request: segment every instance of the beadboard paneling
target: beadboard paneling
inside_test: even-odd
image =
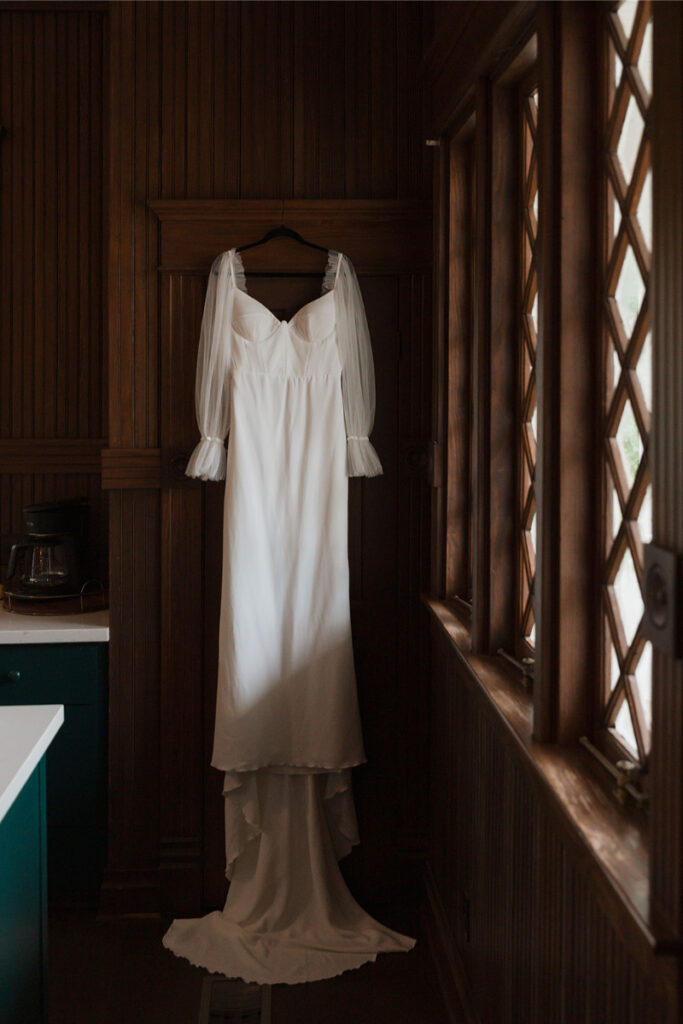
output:
[[[106,435],[105,382],[103,372],[103,192],[102,188],[104,15],[98,11],[59,11],[46,8],[45,12],[0,10],[0,119],[8,131],[0,141],[0,298],[3,320],[0,366],[3,394],[0,406],[0,438],[100,438]]]
[[[460,988],[466,1004],[477,1009],[471,1019],[492,1024],[505,1022],[581,1024],[677,1024],[676,965],[672,957],[655,954],[646,936],[640,938],[616,924],[574,843],[567,841],[538,786],[504,734],[504,727],[486,711],[486,695],[465,679],[452,643],[439,625],[432,624],[431,748],[432,758],[431,834],[428,879],[428,927],[434,951],[442,966],[452,960],[457,967],[441,976],[446,990]]]
[[[0,301],[2,332],[0,343],[0,535],[23,534],[22,508],[30,503],[82,496],[89,498],[92,571],[103,581],[107,576],[106,506],[99,485],[99,455],[107,429],[103,323],[104,203],[102,175],[104,140],[104,66],[106,17],[101,10],[11,9],[0,9],[0,120],[7,130],[0,140]]]

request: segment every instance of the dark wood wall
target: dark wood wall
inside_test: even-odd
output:
[[[426,724],[419,679],[415,597],[426,580],[430,358],[428,259],[416,256],[417,274],[405,276],[410,259],[386,249],[385,264],[367,259],[373,231],[362,241],[354,200],[377,201],[375,225],[397,223],[411,204],[422,203],[421,223],[430,230],[431,161],[423,143],[424,104],[417,74],[431,30],[432,4],[168,3],[109,4],[108,9],[108,305],[109,443],[103,454],[103,483],[109,494],[111,595],[110,790],[109,865],[101,904],[106,911],[149,908],[186,913],[220,903],[224,884],[219,773],[207,770],[212,725],[218,592],[214,578],[206,591],[200,585],[220,531],[220,488],[208,485],[188,495],[169,461],[174,436],[185,436],[189,424],[175,420],[165,381],[177,380],[169,360],[184,332],[195,332],[203,283],[181,276],[208,272],[207,256],[188,249],[169,271],[160,266],[160,224],[185,202],[286,200],[288,222],[322,245],[338,246],[358,263],[374,324],[380,410],[390,469],[385,482],[351,487],[351,555],[357,587],[354,623],[360,694],[371,764],[355,774],[362,843],[349,862],[358,895],[387,896],[399,877],[401,863],[424,854],[427,822],[421,792]],[[238,222],[230,213],[213,235],[216,252],[255,237],[237,236]],[[330,200],[331,219],[300,221],[306,202]],[[173,645],[185,629],[200,662],[173,656]],[[194,368],[184,338],[186,397],[192,394]],[[184,280],[183,304],[169,305]],[[278,222],[282,211],[277,202],[271,216]],[[184,730],[183,707],[193,725]]]
[[[3,5],[0,9],[0,121],[6,129],[0,141],[0,307],[3,311],[0,344],[0,536],[22,532],[21,508],[31,502],[86,495],[91,501],[95,559],[93,569],[100,577],[106,574],[106,521],[99,475],[100,452],[107,434],[106,373],[103,330],[104,202],[103,186],[105,17],[102,11],[34,10]]]

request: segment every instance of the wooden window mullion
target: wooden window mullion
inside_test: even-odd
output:
[[[490,423],[488,413],[490,406],[490,362],[489,351],[491,283],[490,279],[491,239],[490,231],[491,213],[491,82],[481,78],[476,85],[475,110],[477,128],[475,138],[475,158],[477,173],[475,240],[477,255],[477,270],[472,378],[472,432],[474,484],[472,518],[472,646],[474,651],[487,651],[489,646],[490,569],[491,559],[488,528],[490,499]]]
[[[595,138],[596,53],[593,46],[597,35],[594,4],[543,4],[539,6],[539,183],[541,202],[539,283],[540,323],[537,357],[538,425],[537,477],[536,662],[534,697],[534,733],[539,740],[571,742],[590,729],[592,697],[599,666],[599,590],[596,572],[600,526],[597,504],[598,457],[595,442],[599,404],[597,352],[595,343],[597,318],[594,183],[596,179],[596,155],[590,141]]]
[[[445,593],[449,597],[457,596],[466,600],[471,599],[470,552],[470,521],[471,429],[471,371],[473,336],[472,277],[471,267],[474,255],[472,212],[473,166],[473,142],[453,138],[450,143],[449,161],[448,308],[447,403],[446,423],[447,455],[445,486],[446,500]]]
[[[433,187],[435,196],[433,250],[434,259],[433,296],[432,425],[432,447],[431,458],[435,461],[432,470],[430,579],[432,593],[448,596],[448,562],[446,533],[449,527],[447,494],[443,484],[443,469],[448,463],[448,356],[450,341],[448,330],[448,297],[449,163],[448,140],[445,136],[440,139],[434,166]]]
[[[483,651],[514,648],[515,568],[515,460],[516,394],[517,266],[514,257],[517,241],[518,188],[516,90],[481,81],[477,93],[477,158],[478,178],[477,249],[479,257],[478,304],[478,326],[475,350],[474,394],[475,477],[476,485],[474,529],[473,610],[473,647]]]
[[[538,292],[538,222],[533,206],[538,204],[537,104],[536,71],[535,65],[519,84],[517,121],[519,178],[518,253],[517,368],[517,412],[516,435],[517,460],[515,517],[516,559],[516,596],[514,652],[518,659],[533,658],[535,622],[534,609],[534,589],[536,565],[536,547],[532,526],[536,510],[535,477],[537,446],[533,421],[537,402],[536,375],[536,359],[538,324],[535,314]]]

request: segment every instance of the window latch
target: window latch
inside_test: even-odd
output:
[[[636,783],[637,785],[642,773],[641,766],[635,762],[628,760],[620,760],[616,762],[616,785],[615,794],[620,803],[625,803],[626,797]]]
[[[683,613],[681,609],[681,580],[683,576],[680,558],[676,551],[671,551],[653,543],[644,546],[645,608],[644,633],[660,651],[671,658],[680,658],[683,654],[683,644],[681,638],[681,626],[683,622]]]

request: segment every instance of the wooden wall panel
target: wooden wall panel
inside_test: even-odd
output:
[[[103,325],[104,205],[102,178],[104,135],[103,88],[106,16],[97,10],[51,10],[47,5],[39,10],[0,9],[0,121],[7,129],[0,141],[0,306],[3,315],[0,348],[0,509],[1,563],[6,559],[9,536],[23,533],[22,508],[29,503],[81,496],[89,498],[93,573],[107,580],[107,520],[99,480],[99,454],[107,428]]]
[[[573,845],[567,841],[541,796],[536,782],[516,757],[500,723],[493,721],[483,704],[488,699],[467,682],[450,640],[436,624],[432,629],[431,742],[432,757],[431,848],[428,875],[428,929],[435,956],[440,959],[448,1003],[455,1004],[454,991],[459,991],[472,1021],[575,1024],[579,1022],[674,1024],[679,1020],[675,987],[675,965],[671,957],[655,954],[644,936],[639,946],[614,923]],[[442,965],[455,964],[449,975]]]
[[[106,406],[104,402],[102,306],[103,206],[101,175],[103,148],[103,94],[104,18],[101,12],[47,11],[0,10],[0,120],[8,130],[0,142],[0,272],[3,319],[0,370],[4,396],[0,405],[0,438],[100,438],[106,435]]]

